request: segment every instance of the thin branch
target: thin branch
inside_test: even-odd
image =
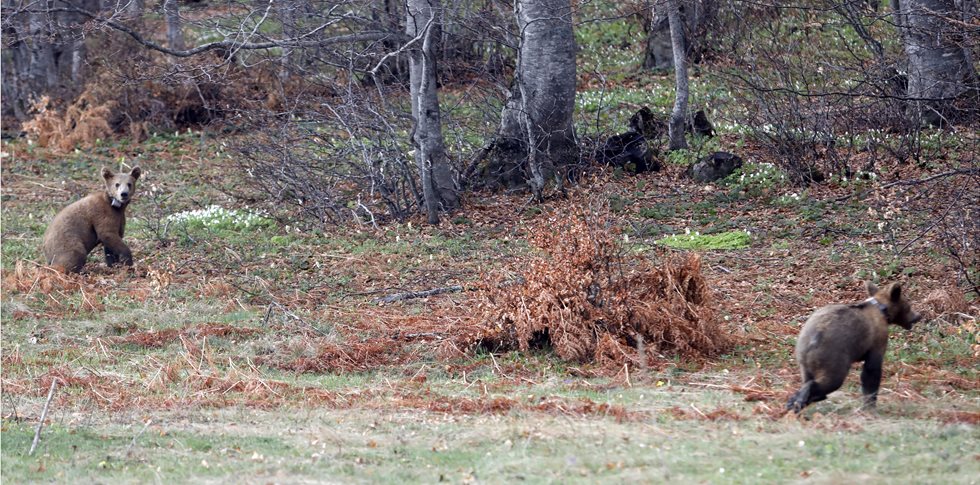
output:
[[[38,424],[36,428],[31,446],[28,455],[32,457],[39,443],[40,436],[49,407],[56,390],[58,380],[55,376],[52,380],[48,395],[42,410]]]
[[[252,43],[229,40],[210,42],[190,49],[178,50],[163,46],[145,38],[139,33],[125,25],[110,19],[101,18],[98,14],[76,7],[49,9],[53,12],[61,12],[78,13],[128,35],[136,41],[146,47],[171,56],[183,58],[189,57],[209,51],[219,49],[230,50],[261,50],[282,47],[314,47],[340,43],[375,41],[386,39],[402,39],[405,35],[389,32],[367,32],[356,34],[341,35],[324,39],[314,40],[302,40],[317,33],[330,24],[324,24],[305,34],[295,37],[265,42]]]
[[[413,38],[401,46],[400,48],[393,52],[387,54],[381,58],[374,68],[369,71],[372,76],[376,76],[377,72],[386,61],[390,58],[400,54],[422,39],[425,36],[434,20],[435,20],[434,14],[428,21],[421,31]]]
[[[379,304],[383,304],[410,299],[419,298],[424,298],[441,294],[459,292],[463,291],[463,287],[459,285],[414,292],[410,292],[398,293],[380,298],[375,299],[374,301]]]
[[[128,446],[125,453],[127,457],[131,454],[132,450],[136,443],[138,439],[146,430],[150,426],[152,422],[152,418],[149,418],[146,422],[142,428],[133,438],[131,442]]]

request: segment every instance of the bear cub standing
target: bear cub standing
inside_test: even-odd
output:
[[[100,243],[104,246],[107,265],[112,266],[118,263],[129,265],[133,263],[131,250],[122,240],[125,227],[125,210],[135,191],[136,182],[142,173],[139,167],[134,167],[130,173],[114,174],[109,168],[103,168],[101,173],[105,183],[105,189],[91,194],[82,199],[71,204],[59,212],[48,227],[43,237],[43,249],[45,263],[63,272],[79,272],[84,265],[88,254]]]
[[[882,366],[887,344],[889,323],[898,325],[907,330],[911,329],[913,324],[920,320],[921,316],[911,310],[910,304],[903,294],[901,284],[895,283],[879,291],[875,285],[869,282],[866,287],[871,297],[860,303],[849,305],[830,305],[818,309],[809,317],[800,333],[796,347],[796,355],[802,375],[803,385],[788,401],[787,408],[799,413],[807,404],[824,400],[828,394],[841,387],[853,362],[864,361],[861,375],[861,384],[866,406],[872,408],[876,405],[877,393],[882,375]]]

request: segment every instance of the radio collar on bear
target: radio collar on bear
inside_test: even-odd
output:
[[[110,197],[111,201],[111,204],[113,208],[119,208],[123,207],[124,204],[120,201],[114,197]]]
[[[887,305],[881,303],[874,297],[869,297],[865,302],[876,306],[882,313],[887,319]]]

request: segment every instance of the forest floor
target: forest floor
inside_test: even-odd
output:
[[[681,176],[684,167],[668,164],[663,172],[634,176],[600,172],[568,197],[534,205],[525,196],[470,193],[461,212],[435,228],[416,221],[370,226],[306,230],[260,217],[245,225],[246,208],[226,193],[241,181],[218,144],[189,135],[157,136],[139,145],[113,144],[62,158],[19,141],[2,145],[2,474],[6,482],[358,482],[389,481],[582,482],[607,481],[976,483],[980,474],[980,335],[977,300],[969,301],[955,283],[955,265],[926,234],[897,257],[921,221],[869,215],[869,199],[894,194],[875,185],[930,175],[928,168],[895,165],[879,182],[813,185],[804,192],[786,183],[696,185]],[[598,204],[622,233],[627,254],[659,261],[674,252],[655,243],[663,235],[747,230],[748,248],[698,251],[720,325],[738,343],[716,359],[687,359],[668,354],[656,363],[619,369],[563,362],[546,349],[494,353],[455,348],[448,336],[470,316],[475,290],[379,305],[375,299],[394,293],[476,283],[492,272],[519,273],[512,263],[530,252],[528,229],[575,204]],[[780,412],[799,380],[792,353],[799,327],[814,307],[864,299],[863,280],[905,281],[914,307],[927,317],[910,332],[892,331],[877,413],[861,410],[857,370],[840,391],[804,411],[802,420]],[[61,276],[40,267],[38,250],[45,225],[60,207],[99,186],[98,169],[124,161],[143,167],[125,238],[138,259],[134,269],[107,269],[95,251],[82,275]],[[186,223],[171,215],[214,206],[240,210],[236,221],[211,211],[214,222]],[[36,454],[27,453],[53,380],[58,382]]]

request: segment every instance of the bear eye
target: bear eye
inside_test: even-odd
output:
[[[118,188],[120,185],[119,183],[116,183],[115,186],[116,187]]]
[[[132,187],[132,184],[131,183],[127,183],[127,187],[130,188]]]

